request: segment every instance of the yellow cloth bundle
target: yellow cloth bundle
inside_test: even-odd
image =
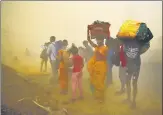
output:
[[[120,28],[120,29],[117,35],[118,38],[126,38],[135,39],[135,37],[136,37],[141,24],[143,23],[141,22],[130,20],[126,20],[122,25]]]

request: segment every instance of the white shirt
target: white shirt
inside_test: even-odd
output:
[[[47,53],[49,56],[50,60],[56,60],[57,53],[56,50],[55,46],[55,42],[53,42],[48,46]]]
[[[49,47],[46,47],[48,46],[43,45],[41,47],[43,50]]]

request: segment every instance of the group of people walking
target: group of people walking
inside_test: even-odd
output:
[[[104,37],[100,36],[95,38],[96,43],[92,42],[91,35],[88,29],[87,35],[88,39],[82,42],[85,48],[81,47],[78,48],[74,43],[70,48],[67,48],[68,44],[67,40],[60,41],[56,41],[55,36],[50,36],[50,43],[45,43],[44,48],[40,56],[42,58],[41,67],[41,72],[44,62],[45,64],[45,72],[47,69],[47,61],[49,57],[52,70],[53,77],[59,81],[60,86],[61,94],[68,94],[68,79],[71,71],[72,89],[72,96],[71,101],[74,102],[77,100],[76,95],[76,91],[78,87],[80,94],[80,99],[83,99],[82,78],[84,65],[86,65],[89,73],[90,81],[90,88],[93,95],[96,100],[101,103],[105,101],[105,94],[106,88],[113,83],[112,74],[112,70],[113,66],[119,66],[119,75],[121,86],[120,91],[117,91],[116,94],[123,94],[126,87],[127,95],[127,99],[123,102],[131,103],[131,107],[134,108],[136,107],[137,84],[137,81],[139,76],[141,61],[140,55],[146,51],[149,47],[142,51],[142,45],[135,40],[122,42],[118,39],[115,39],[111,37],[106,39],[106,43]],[[133,97],[131,102],[131,78],[133,81]],[[70,72],[70,68],[72,68],[71,70]]]

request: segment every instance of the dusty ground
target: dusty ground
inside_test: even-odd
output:
[[[114,84],[107,89],[106,98],[105,103],[100,105],[93,100],[89,89],[88,72],[84,71],[83,81],[84,93],[85,98],[83,101],[79,101],[73,104],[64,104],[64,102],[70,99],[71,95],[71,89],[69,90],[69,94],[65,96],[59,95],[59,87],[56,82],[52,87],[48,85],[50,76],[48,73],[40,74],[39,69],[34,66],[26,67],[23,66],[14,68],[18,71],[15,71],[7,66],[3,65],[2,66],[2,102],[9,106],[21,111],[28,111],[30,110],[37,115],[47,114],[46,112],[40,109],[34,104],[30,100],[36,100],[36,97],[38,97],[38,102],[45,106],[49,106],[56,111],[65,108],[68,110],[69,115],[161,115],[162,113],[162,85],[162,67],[161,63],[147,63],[142,65],[140,78],[139,79],[139,89],[137,103],[137,110],[130,110],[128,105],[124,105],[122,102],[126,95],[118,96],[114,95],[115,91],[119,89],[118,69],[114,67]],[[31,72],[33,74],[26,74]],[[28,70],[28,72],[24,71]],[[21,72],[21,74],[17,74]],[[18,66],[20,65],[15,65]],[[71,80],[70,83],[71,85]]]

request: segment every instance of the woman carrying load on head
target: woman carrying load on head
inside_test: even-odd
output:
[[[92,45],[91,46],[95,48],[94,55],[88,62],[88,71],[90,75],[90,81],[94,88],[94,91],[95,99],[97,99],[97,101],[102,102],[104,101],[105,83],[105,80],[107,72],[107,55],[108,49],[104,44],[104,37],[102,36],[97,36],[95,39],[97,43],[98,44],[93,43],[90,36],[89,31],[89,27],[87,33],[88,39],[87,37],[88,42]]]

